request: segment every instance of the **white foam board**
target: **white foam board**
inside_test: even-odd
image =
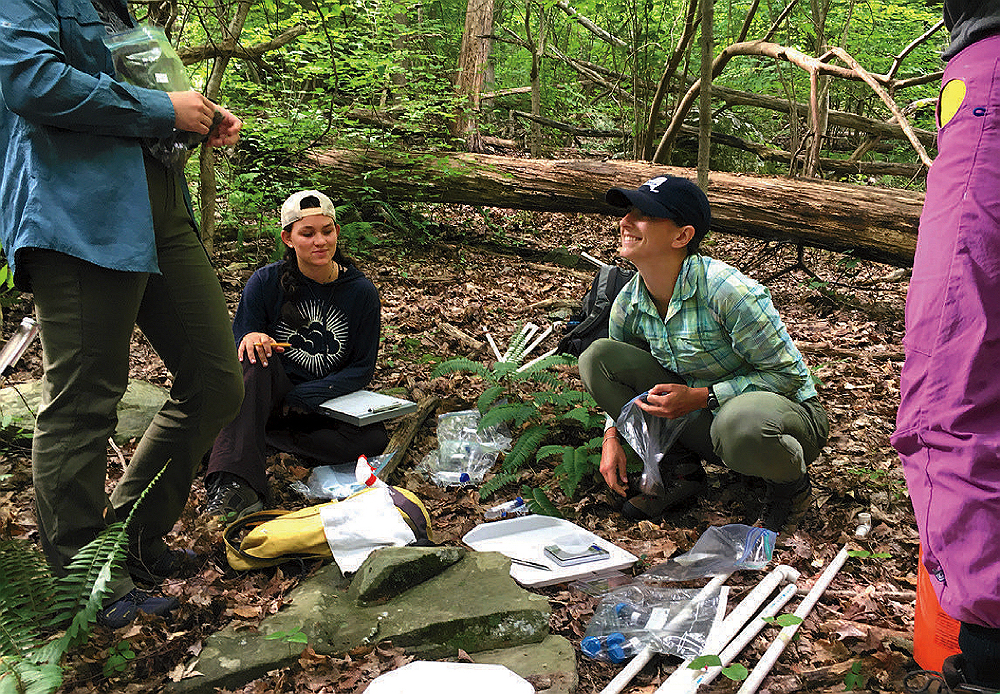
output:
[[[514,518],[481,524],[466,534],[462,539],[465,544],[478,551],[495,551],[509,557],[538,563],[550,567],[549,571],[512,563],[510,574],[518,583],[527,587],[542,587],[599,575],[615,570],[627,568],[637,561],[637,557],[589,531],[567,520],[533,514]],[[611,554],[607,559],[573,566],[562,567],[544,555],[544,547],[549,544],[566,544],[598,544]]]

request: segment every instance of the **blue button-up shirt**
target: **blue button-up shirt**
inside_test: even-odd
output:
[[[27,279],[17,265],[22,250],[35,247],[60,251],[104,267],[127,271],[157,272],[155,241],[140,138],[168,136],[174,126],[174,109],[166,92],[140,88],[115,80],[110,54],[104,44],[105,28],[90,0],[0,0],[0,156],[4,165],[0,181],[0,237],[18,287],[29,290]]]
[[[685,259],[665,315],[661,318],[639,274],[622,289],[612,307],[609,326],[609,337],[647,349],[664,367],[683,377],[689,387],[712,387],[720,403],[747,391],[766,391],[781,394],[798,403],[817,394],[810,373],[774,307],[768,289],[724,262],[696,254]]]

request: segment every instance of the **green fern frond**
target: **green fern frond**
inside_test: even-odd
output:
[[[545,371],[531,373],[525,372],[516,373],[512,375],[510,381],[518,383],[529,382],[545,386],[552,390],[562,390],[563,384],[555,374]]]
[[[479,424],[480,431],[502,423],[511,423],[515,428],[521,426],[539,413],[536,407],[522,403],[509,403],[495,407],[481,416]]]
[[[520,435],[510,451],[505,455],[502,467],[503,471],[510,471],[519,470],[537,450],[549,431],[548,427],[541,425],[535,425],[528,428]]]
[[[591,412],[589,408],[585,407],[577,407],[562,414],[560,418],[577,421],[582,425],[587,428],[598,426],[603,422],[603,415],[596,415]]]
[[[540,462],[546,458],[555,455],[564,455],[567,450],[572,451],[573,447],[566,445],[548,445],[540,448],[536,454],[536,461]]]
[[[32,543],[22,540],[11,539],[0,541],[0,655],[12,655],[24,648],[11,649],[13,637],[2,633],[7,630],[13,631],[25,627],[33,634],[36,629],[57,626],[58,620],[53,617],[55,582],[44,556]],[[25,633],[24,646],[32,645],[32,637]]]
[[[528,331],[523,330],[523,323],[519,322],[515,327],[515,332],[509,347],[504,356],[503,362],[508,362],[516,364],[520,364],[524,356],[524,350],[527,345],[527,339]]]
[[[516,378],[518,365],[513,362],[508,362],[502,361],[494,364],[491,371],[494,381],[503,381],[509,377]]]
[[[518,470],[508,472],[500,470],[480,487],[479,493],[480,499],[486,499],[493,495],[500,489],[506,486],[517,482],[521,472]]]
[[[522,487],[521,496],[525,499],[530,511],[538,514],[555,517],[562,518],[562,515],[554,504],[548,498],[544,490],[537,488],[531,488],[526,485]]]
[[[482,393],[477,401],[477,409],[482,413],[487,412],[499,396],[503,393],[504,389],[501,385],[495,385],[488,388]]]
[[[463,357],[461,357],[443,362],[435,367],[432,373],[432,378],[450,374],[452,373],[467,372],[477,375],[491,382],[495,382],[496,378],[490,370],[482,364]]]
[[[0,659],[0,694],[50,694],[58,689],[63,683],[63,670],[61,666],[50,663],[38,664],[24,660],[9,662]]]
[[[519,376],[525,376],[529,377],[534,374],[547,371],[550,367],[558,365],[572,365],[577,363],[576,359],[567,355],[555,354],[543,358],[535,362],[519,371]]]
[[[127,521],[113,524],[78,552],[68,567],[68,575],[60,580],[61,593],[65,597],[60,600],[60,605],[74,616],[64,636],[67,649],[85,641],[107,594],[110,590],[112,574],[123,562],[128,541],[125,532]]]

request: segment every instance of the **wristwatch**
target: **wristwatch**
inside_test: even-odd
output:
[[[714,410],[719,408],[720,404],[718,399],[714,392],[713,386],[709,386],[708,390],[707,409]]]

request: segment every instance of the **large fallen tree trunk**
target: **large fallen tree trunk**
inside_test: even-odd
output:
[[[635,186],[664,173],[694,178],[694,170],[653,165],[641,162],[519,159],[485,155],[446,153],[395,153],[330,150],[309,153],[308,164],[316,169],[328,192],[350,200],[363,187],[378,189],[388,200],[451,203],[552,212],[617,214],[604,201],[604,192],[613,185]],[[708,195],[713,207],[713,230],[761,239],[790,242],[852,254],[855,258],[872,260],[903,267],[912,263],[923,194],[910,191],[861,186],[810,179],[768,178],[712,172]]]

